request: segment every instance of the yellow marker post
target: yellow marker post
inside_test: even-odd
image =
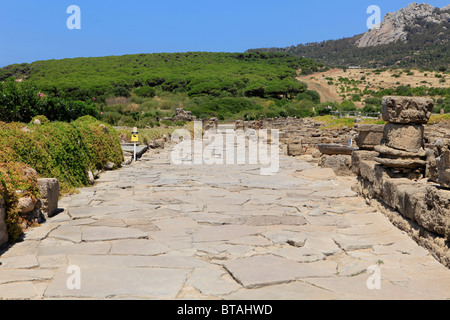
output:
[[[138,130],[136,126],[135,128],[134,126],[131,138],[131,141],[134,142],[134,161],[136,161],[137,156],[136,145],[139,140]]]

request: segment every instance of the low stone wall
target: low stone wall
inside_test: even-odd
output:
[[[316,151],[319,144],[343,144],[347,145],[348,139],[352,139],[358,133],[352,128],[345,127],[341,129],[330,129],[324,128],[324,123],[319,122],[306,118],[291,118],[266,119],[245,122],[240,120],[236,121],[236,129],[240,129],[244,130],[249,129],[257,130],[264,129],[278,129],[280,132],[279,136],[281,144],[286,147],[286,153],[290,156],[310,155]]]
[[[355,191],[377,206],[382,211],[386,213],[393,223],[408,233],[420,244],[432,252],[439,261],[450,268],[450,252],[449,248],[450,236],[450,190],[442,189],[426,179],[416,181],[406,178],[402,174],[394,173],[371,159],[376,158],[376,151],[369,155],[369,151],[355,151],[352,156],[352,171],[358,174],[358,183]]]
[[[407,233],[418,243],[429,250],[441,263],[450,268],[450,193],[447,175],[450,170],[450,142],[444,138],[449,134],[450,130],[433,130],[430,126],[424,127],[430,116],[433,103],[429,99],[397,97],[384,97],[383,102],[383,119],[390,121],[383,129],[383,135],[379,145],[374,146],[374,151],[368,150],[360,150],[352,152],[352,172],[358,176],[358,182],[355,188],[357,192],[386,215],[392,223]],[[375,128],[373,137],[377,140],[380,136],[381,128]],[[374,145],[375,141],[371,141],[368,145]],[[362,128],[365,132],[371,128]]]
[[[47,218],[54,216],[58,211],[58,202],[60,193],[58,180],[54,178],[46,178],[42,179],[38,179],[38,185],[40,197],[37,201],[31,197],[28,196],[19,198],[18,205],[19,213],[24,220],[22,225],[22,229],[26,229],[28,225],[32,225],[34,222],[41,223],[45,222]],[[8,242],[8,232],[5,220],[6,218],[6,211],[5,202],[1,193],[0,196],[0,246]],[[17,190],[16,193],[20,193],[21,190]]]

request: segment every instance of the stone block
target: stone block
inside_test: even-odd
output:
[[[331,143],[319,143],[318,146],[319,151],[323,153],[323,154],[332,155],[351,155],[353,151],[358,150],[357,148],[346,146],[348,145],[343,145]]]
[[[324,156],[320,159],[319,164],[320,167],[325,168],[329,168],[333,169],[333,170],[337,176],[350,176],[354,174],[351,170],[352,163],[351,161],[352,157],[349,155],[333,155],[331,156]]]
[[[397,149],[412,152],[416,152],[423,149],[424,127],[423,125],[406,124],[401,124],[387,123],[384,129],[383,141],[386,146]]]
[[[38,184],[42,205],[41,210],[46,218],[54,216],[57,213],[59,196],[60,195],[59,190],[59,183],[57,179],[53,178],[46,178],[42,179],[38,179]]]
[[[438,173],[437,172],[438,177],[437,181],[441,184],[442,187],[446,188],[450,188],[450,150],[446,149],[436,160],[436,161]]]
[[[379,155],[378,153],[374,151],[364,150],[357,150],[352,153],[351,160],[351,166],[352,172],[359,176],[360,172],[360,165],[362,161],[373,161],[375,160],[373,159]]]
[[[416,208],[415,215],[415,219],[419,224],[429,231],[436,233],[450,239],[449,229],[448,227],[450,216],[450,191],[446,190],[440,190],[429,185],[426,189],[424,201],[417,203],[419,204]]]
[[[356,139],[356,143],[360,149],[373,150],[374,146],[379,145],[383,137],[384,129],[384,125],[372,125],[369,124],[365,125],[359,125],[356,129],[358,133]]]
[[[380,156],[375,158],[374,160],[379,163],[387,167],[403,169],[413,169],[417,168],[426,167],[427,162],[425,158],[426,156],[426,151],[422,149],[416,152],[412,152],[391,148],[384,145],[375,146],[375,151],[379,152]]]
[[[375,167],[377,164],[376,162],[372,161],[362,161],[359,166],[360,174],[360,175],[363,179],[368,181],[372,183],[376,180]]]
[[[302,142],[292,142],[287,144],[287,152],[288,156],[298,156],[303,154],[303,147]]]
[[[428,123],[434,104],[432,99],[417,97],[388,96],[383,98],[382,103],[382,116],[383,120],[393,123],[398,123],[407,124],[409,123],[424,124]]]

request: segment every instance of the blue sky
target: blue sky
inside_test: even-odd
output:
[[[10,1],[2,0],[0,4],[0,67],[15,63],[31,62],[40,60],[130,54],[140,53],[201,51],[222,52],[242,52],[250,48],[271,47],[284,47],[301,43],[315,42],[352,36],[367,31],[366,22],[370,15],[365,12],[369,5],[378,5],[381,9],[382,18],[388,12],[396,11],[414,1],[393,0],[345,0],[341,1],[327,0],[229,0],[225,1],[209,0],[166,0],[162,1],[144,0],[18,0]],[[66,12],[69,5],[78,5],[81,10],[81,30],[69,30],[65,24],[69,16]],[[448,0],[428,0],[427,3],[441,8],[448,4]]]

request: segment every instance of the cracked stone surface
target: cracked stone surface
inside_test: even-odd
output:
[[[0,299],[231,299],[235,300],[302,299],[450,299],[450,271],[434,259],[431,254],[391,224],[382,214],[370,207],[351,190],[356,178],[335,176],[329,169],[322,169],[307,161],[280,155],[280,171],[275,176],[260,176],[258,165],[211,165],[177,166],[171,164],[169,147],[164,150],[149,150],[139,161],[119,170],[104,172],[94,185],[60,200],[60,207],[65,210],[37,228],[29,230],[22,241],[0,250]],[[381,289],[370,290],[367,284],[373,274],[367,269],[375,265],[380,271]],[[68,266],[78,266],[80,273],[80,289],[70,289],[67,284],[73,274],[68,272]]]

